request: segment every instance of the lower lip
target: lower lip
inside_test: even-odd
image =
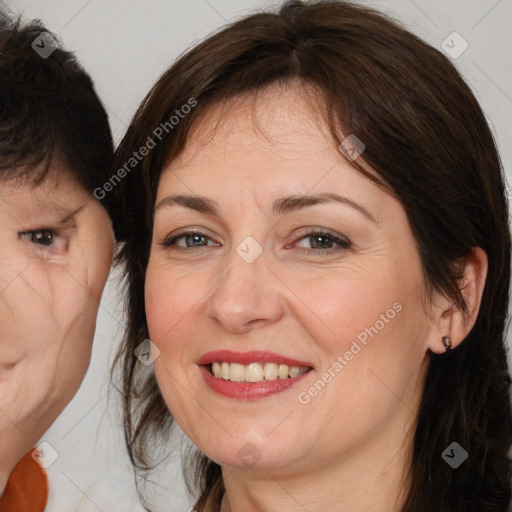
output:
[[[284,391],[292,387],[308,375],[311,370],[295,378],[280,379],[264,381],[254,383],[246,382],[234,382],[214,377],[210,372],[206,366],[199,366],[200,370],[207,385],[214,391],[224,396],[231,398],[251,400],[268,397]]]

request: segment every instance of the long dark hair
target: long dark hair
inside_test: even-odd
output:
[[[149,256],[155,198],[161,169],[184,148],[191,129],[210,105],[276,83],[299,80],[320,90],[325,109],[321,112],[331,128],[334,144],[340,144],[343,134],[355,134],[366,146],[363,156],[350,163],[364,175],[386,187],[403,205],[417,243],[427,288],[449,297],[465,312],[460,286],[460,264],[474,247],[481,247],[488,256],[488,272],[480,309],[474,328],[459,347],[441,356],[432,355],[418,413],[409,475],[411,483],[402,512],[434,511],[503,512],[509,507],[511,467],[508,451],[512,442],[512,425],[509,376],[504,335],[509,296],[511,243],[502,169],[492,134],[473,93],[449,60],[444,55],[378,12],[345,1],[288,2],[277,12],[259,12],[232,23],[185,53],[158,81],[142,103],[118,149],[113,172],[127,171],[107,199],[122,222],[125,244],[118,259],[126,266],[128,327],[125,340],[115,362],[122,375],[126,442],[133,465],[142,473],[154,467],[153,451],[171,428],[172,417],[163,400],[154,375],[137,362],[133,351],[148,335],[145,313],[144,294],[145,272]],[[196,511],[218,510],[223,488],[220,467],[200,453],[187,472],[189,485],[199,494]],[[454,471],[440,455],[455,440],[470,454],[465,463]],[[135,151],[155,138],[155,129],[167,122],[167,130],[145,157],[126,166]],[[187,103],[195,106],[170,127],[169,119]]]

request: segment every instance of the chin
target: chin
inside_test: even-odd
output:
[[[262,437],[259,440],[255,439],[251,440],[249,436],[232,439],[228,436],[222,441],[217,442],[210,440],[208,446],[205,443],[203,452],[211,459],[221,466],[229,467],[234,469],[259,471],[280,469],[296,462],[302,458],[303,452],[294,440],[289,437],[286,439],[282,437],[273,439],[267,435],[267,440]]]

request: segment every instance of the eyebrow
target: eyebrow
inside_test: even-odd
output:
[[[67,222],[77,215],[85,206],[85,204],[77,208],[72,211],[67,212],[64,218],[63,218],[59,221],[62,225],[63,224]]]
[[[345,204],[357,210],[367,218],[378,225],[378,221],[375,218],[369,211],[359,204],[345,197],[332,193],[322,193],[310,195],[301,195],[289,196],[276,199],[273,204],[272,211],[274,216],[281,215],[319,204],[334,202]],[[205,197],[185,195],[172,195],[164,198],[157,203],[155,207],[155,213],[161,208],[165,206],[180,205],[184,207],[192,209],[198,212],[215,216],[219,216],[219,209],[216,202]]]
[[[57,221],[60,224],[64,224],[68,222],[72,219],[82,210],[83,210],[86,205],[84,204],[72,210],[61,206],[51,202],[41,204],[41,209],[53,213],[57,215],[62,215],[64,216]]]
[[[85,208],[86,204],[85,204],[72,210],[70,210],[61,206],[51,202],[46,202],[48,203],[43,203],[38,206],[42,211],[50,212],[50,213],[58,215],[60,214],[64,216],[58,220],[50,222],[61,225],[64,225],[76,216],[79,212]],[[22,209],[20,211],[22,215],[25,213]],[[6,212],[13,218],[13,215]]]

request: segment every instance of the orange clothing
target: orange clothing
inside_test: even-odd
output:
[[[16,466],[10,476],[5,489],[4,493],[0,498],[0,512],[43,512],[46,506],[48,495],[48,480],[45,470],[32,458],[32,454],[38,452],[34,449],[25,456]]]

